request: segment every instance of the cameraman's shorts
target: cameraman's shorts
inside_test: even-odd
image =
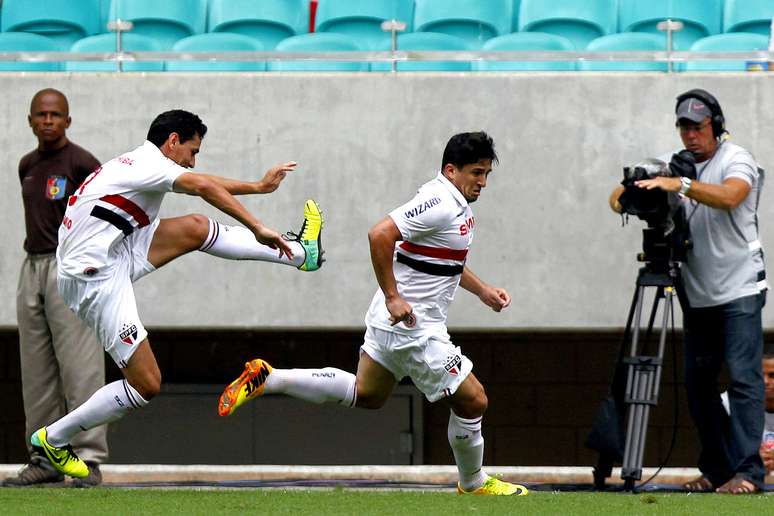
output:
[[[472,362],[462,354],[460,348],[451,343],[449,335],[445,331],[417,337],[405,335],[371,327],[367,327],[361,350],[378,363],[391,372],[397,381],[409,376],[415,385],[426,397],[431,402],[435,402],[445,397],[451,396],[472,371]]]

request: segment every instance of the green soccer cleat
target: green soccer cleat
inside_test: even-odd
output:
[[[304,220],[299,233],[287,232],[287,240],[299,242],[304,249],[305,253],[305,262],[297,268],[309,272],[318,270],[324,261],[323,256],[324,252],[321,245],[321,233],[324,223],[323,216],[318,204],[312,198],[306,201],[304,208]]]
[[[468,494],[472,495],[495,496],[525,496],[529,494],[528,489],[524,486],[503,481],[489,475],[482,485],[477,489],[470,491],[463,490],[458,482],[457,491],[459,495]]]
[[[47,457],[55,469],[61,473],[76,478],[86,478],[89,474],[89,468],[85,462],[78,457],[69,444],[63,447],[55,447],[48,443],[47,438],[47,432],[45,426],[32,434],[31,439],[32,446],[38,453]]]

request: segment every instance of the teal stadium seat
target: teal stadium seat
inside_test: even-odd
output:
[[[351,0],[322,0],[319,4],[316,16],[315,27],[316,32],[327,32],[345,34],[355,38],[360,46],[366,50],[380,48],[385,41],[390,41],[391,35],[381,30],[381,23],[386,20],[394,19],[407,23],[406,32],[412,32],[414,0],[359,0],[355,2]]]
[[[70,50],[74,52],[101,53],[116,52],[116,35],[112,33],[106,33],[85,38],[74,43]],[[122,36],[122,50],[127,51],[163,51],[162,45],[151,37],[125,32]],[[67,61],[64,67],[66,71],[113,72],[118,70],[118,64],[114,62],[84,61]],[[127,61],[123,62],[123,71],[133,72],[164,71],[164,63],[160,61],[148,61],[144,62]]]
[[[438,33],[431,33],[415,32],[413,33],[398,35],[398,50],[437,51],[468,51],[472,48],[464,39],[446,34]],[[416,61],[412,62],[397,62],[397,70],[402,72],[411,71],[457,71],[470,71],[471,67],[470,62],[466,61]],[[371,71],[391,71],[391,62],[375,62],[371,64]],[[391,45],[387,44],[379,50],[389,50]]]
[[[620,0],[619,9],[619,24],[621,32],[638,32],[660,35],[663,39],[662,49],[666,46],[665,33],[658,30],[656,25],[661,21],[670,18],[676,21],[680,21],[685,25],[681,31],[673,32],[673,49],[685,51],[697,40],[721,32],[722,0]]]
[[[175,42],[183,38],[205,32],[207,12],[207,0],[113,0],[111,5],[110,18],[114,19],[118,18],[131,21],[134,25],[131,33],[150,37],[160,43],[163,51],[171,49]]]
[[[601,37],[591,41],[585,50],[592,52],[629,51],[663,51],[665,47],[664,37],[660,35],[641,33],[619,33]],[[664,62],[646,61],[637,62],[631,61],[584,61],[579,63],[578,70],[587,71],[668,71],[668,64]]]
[[[519,27],[518,23],[518,19],[520,7],[521,0],[513,0],[513,16],[512,21],[511,32],[517,32]]]
[[[739,32],[754,33],[769,36],[771,28],[772,18],[774,18],[774,0],[725,0],[723,20],[723,32]]]
[[[590,41],[598,37],[617,32],[617,0],[521,0],[519,16],[519,31],[540,32],[545,32],[563,36],[570,40],[577,49],[584,49]]]
[[[512,28],[513,12],[513,0],[416,0],[414,19],[414,27],[417,32],[436,32],[458,37],[466,41],[471,48],[476,49],[481,48],[485,41],[494,37],[510,33]]]
[[[563,37],[552,34],[533,32],[523,32],[510,34],[490,39],[484,45],[482,50],[487,51],[574,51],[575,49],[571,41]],[[574,61],[474,61],[472,65],[473,70],[482,71],[574,71],[576,66]]]
[[[101,33],[108,32],[107,25],[110,20],[111,0],[99,0],[100,6],[100,20],[98,29],[96,33]]]
[[[689,50],[696,52],[740,52],[762,50],[764,51],[768,49],[769,40],[767,36],[751,33],[728,33],[710,36],[696,41]],[[733,61],[691,61],[680,63],[677,69],[681,71],[743,71],[747,69],[746,60],[737,60]]]
[[[2,0],[2,32],[28,32],[48,37],[57,42],[60,51],[66,51],[76,41],[82,38],[99,32],[100,16],[100,9],[99,0]]]
[[[194,53],[199,52],[238,51],[263,51],[261,43],[253,38],[239,34],[223,33],[206,33],[199,35],[191,36],[178,41],[173,47],[174,52]],[[166,71],[266,71],[266,65],[265,61],[220,61],[216,62],[200,61],[168,61],[165,65]]]
[[[50,38],[33,33],[19,32],[4,32],[0,34],[0,52],[35,51],[43,52],[54,51],[62,51],[58,42]],[[6,61],[0,63],[0,71],[61,71],[61,64],[57,62],[16,62]]]
[[[305,0],[210,0],[209,23],[209,32],[226,32],[244,35],[258,40],[264,49],[273,50],[279,42],[289,37],[308,32],[309,20],[309,2]]]
[[[357,44],[354,39],[347,35],[331,33],[313,33],[294,36],[281,41],[276,47],[276,51],[289,52],[329,52],[358,51],[362,50]],[[368,64],[364,62],[334,61],[282,61],[268,61],[266,70],[273,71],[323,71],[348,72],[368,71]]]

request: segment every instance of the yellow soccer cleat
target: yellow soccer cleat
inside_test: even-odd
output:
[[[272,367],[266,362],[260,359],[255,359],[245,364],[245,371],[225,389],[219,400],[218,410],[218,414],[223,417],[231,415],[236,409],[247,401],[257,397],[263,394],[266,380],[269,375],[272,371]]]
[[[78,457],[69,444],[63,447],[55,447],[48,443],[47,438],[47,432],[45,426],[32,434],[31,439],[32,447],[41,455],[46,456],[57,471],[66,475],[77,478],[86,478],[89,474],[89,469],[86,463]]]
[[[287,232],[286,238],[291,241],[298,241],[305,250],[305,262],[297,268],[303,271],[315,271],[319,269],[324,261],[323,256],[324,252],[321,245],[321,233],[324,223],[323,216],[318,204],[312,199],[306,201],[304,208],[304,220],[299,233]]]
[[[529,494],[528,489],[524,486],[503,481],[491,476],[489,476],[480,487],[472,491],[466,491],[462,489],[458,482],[457,487],[457,494],[462,495],[507,496],[525,496]]]

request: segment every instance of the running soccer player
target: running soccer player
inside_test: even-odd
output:
[[[421,187],[413,199],[394,210],[369,231],[371,258],[379,286],[364,320],[367,326],[356,375],[335,368],[313,369],[274,369],[260,358],[248,362],[242,375],[226,388],[219,401],[219,415],[228,416],[246,401],[267,393],[280,393],[315,403],[334,402],[345,406],[378,409],[384,405],[398,381],[407,375],[430,402],[443,401],[450,409],[448,437],[459,472],[458,494],[527,495],[527,488],[486,475],[482,469],[484,442],[480,426],[488,401],[483,387],[472,373],[472,363],[451,341],[446,328],[447,311],[458,285],[476,295],[486,305],[498,313],[510,304],[511,298],[504,289],[490,286],[477,277],[465,264],[476,223],[469,204],[478,199],[497,158],[492,139],[484,132],[456,134],[449,140],[443,155],[441,173]]]
[[[233,196],[274,192],[296,164],[289,162],[271,168],[260,181],[248,182],[190,172],[207,129],[198,116],[182,109],[163,112],[152,122],[145,142],[139,147],[108,162],[95,170],[71,196],[59,232],[58,261],[58,288],[68,306],[95,331],[105,350],[120,367],[125,379],[103,386],[81,405],[57,421],[32,433],[31,445],[48,457],[56,469],[69,476],[80,478],[88,476],[88,466],[73,451],[69,443],[77,433],[120,419],[132,410],[145,406],[160,390],[161,375],[142,323],[139,318],[132,283],[183,254],[197,250],[227,259],[269,261],[293,266],[306,271],[318,270],[323,262],[320,238],[323,221],[317,204],[312,200],[306,201],[301,232],[285,237],[265,226]],[[159,220],[158,214],[165,194],[171,191],[198,196],[240,222],[244,227],[221,224],[199,214]]]

